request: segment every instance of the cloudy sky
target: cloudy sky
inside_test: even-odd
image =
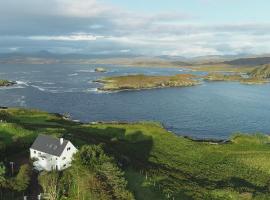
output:
[[[105,55],[110,54],[131,54],[152,56],[159,55],[182,56],[190,57],[208,55],[261,54],[270,53],[270,16],[269,12],[270,0],[150,0],[0,0],[0,52],[33,52],[43,50],[60,53],[77,53]]]

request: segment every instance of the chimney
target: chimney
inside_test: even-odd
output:
[[[64,139],[62,138],[60,138],[60,145],[62,145],[64,141]]]

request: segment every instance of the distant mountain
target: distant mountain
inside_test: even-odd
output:
[[[270,57],[255,57],[251,58],[241,58],[229,61],[222,62],[225,64],[233,65],[248,66],[254,66],[261,65],[270,64]]]
[[[172,56],[166,55],[162,55],[160,56],[156,56],[156,58],[164,59],[164,60],[179,61],[187,61],[191,59],[181,56]]]
[[[43,58],[65,59],[86,59],[105,58],[109,58],[126,57],[124,58],[137,57],[141,55],[122,54],[97,54],[81,54],[73,53],[63,54],[53,53],[49,51],[44,50],[42,51],[35,52],[29,53],[20,52],[12,53],[4,53],[0,54],[0,58]]]
[[[130,54],[82,54],[78,53],[60,54],[54,53],[49,51],[43,50],[44,51],[32,52],[24,52],[4,53],[0,54],[0,63],[5,64],[9,63],[14,64],[56,64],[60,63],[65,64],[113,64],[126,65],[149,66],[162,66],[166,67],[173,66],[177,66],[206,65],[210,65],[223,64],[237,66],[255,66],[267,64],[270,64],[270,55],[263,55],[257,57],[250,55],[212,55],[206,56],[192,57],[188,58],[180,56],[170,56],[166,55],[158,56],[149,56]]]
[[[262,66],[256,68],[249,73],[250,76],[258,78],[270,78],[270,64]]]
[[[166,66],[164,67],[173,66],[186,66],[191,64],[183,61],[178,61],[185,58],[181,57],[168,57],[164,56],[158,57],[145,56],[130,54],[98,54],[100,55],[92,54],[78,54],[74,53],[66,54],[58,54],[47,51],[38,51],[40,52],[27,53],[23,53],[18,52],[14,53],[4,53],[0,54],[0,63],[5,64],[9,63],[14,64],[56,64],[60,63],[67,64],[112,64],[127,65],[150,66]]]
[[[4,53],[0,54],[0,64],[54,64],[60,63],[69,64],[85,64],[96,63],[97,60],[102,61],[100,60],[115,59],[125,59],[130,60],[139,57],[139,55],[132,55],[128,54],[124,55],[120,54],[109,54],[111,55],[101,54],[97,55],[93,54],[75,54],[77,53],[61,54],[54,53],[47,51],[38,51],[40,52],[24,53],[26,52]]]

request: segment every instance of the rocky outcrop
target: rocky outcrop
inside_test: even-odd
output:
[[[102,73],[106,72],[106,69],[104,68],[99,67],[95,69],[95,72],[99,72]]]
[[[0,87],[6,87],[11,86],[16,84],[16,82],[14,82],[6,80],[0,80]]]

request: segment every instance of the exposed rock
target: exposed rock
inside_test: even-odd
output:
[[[11,86],[16,84],[16,82],[5,80],[0,80],[0,87],[6,87]]]

